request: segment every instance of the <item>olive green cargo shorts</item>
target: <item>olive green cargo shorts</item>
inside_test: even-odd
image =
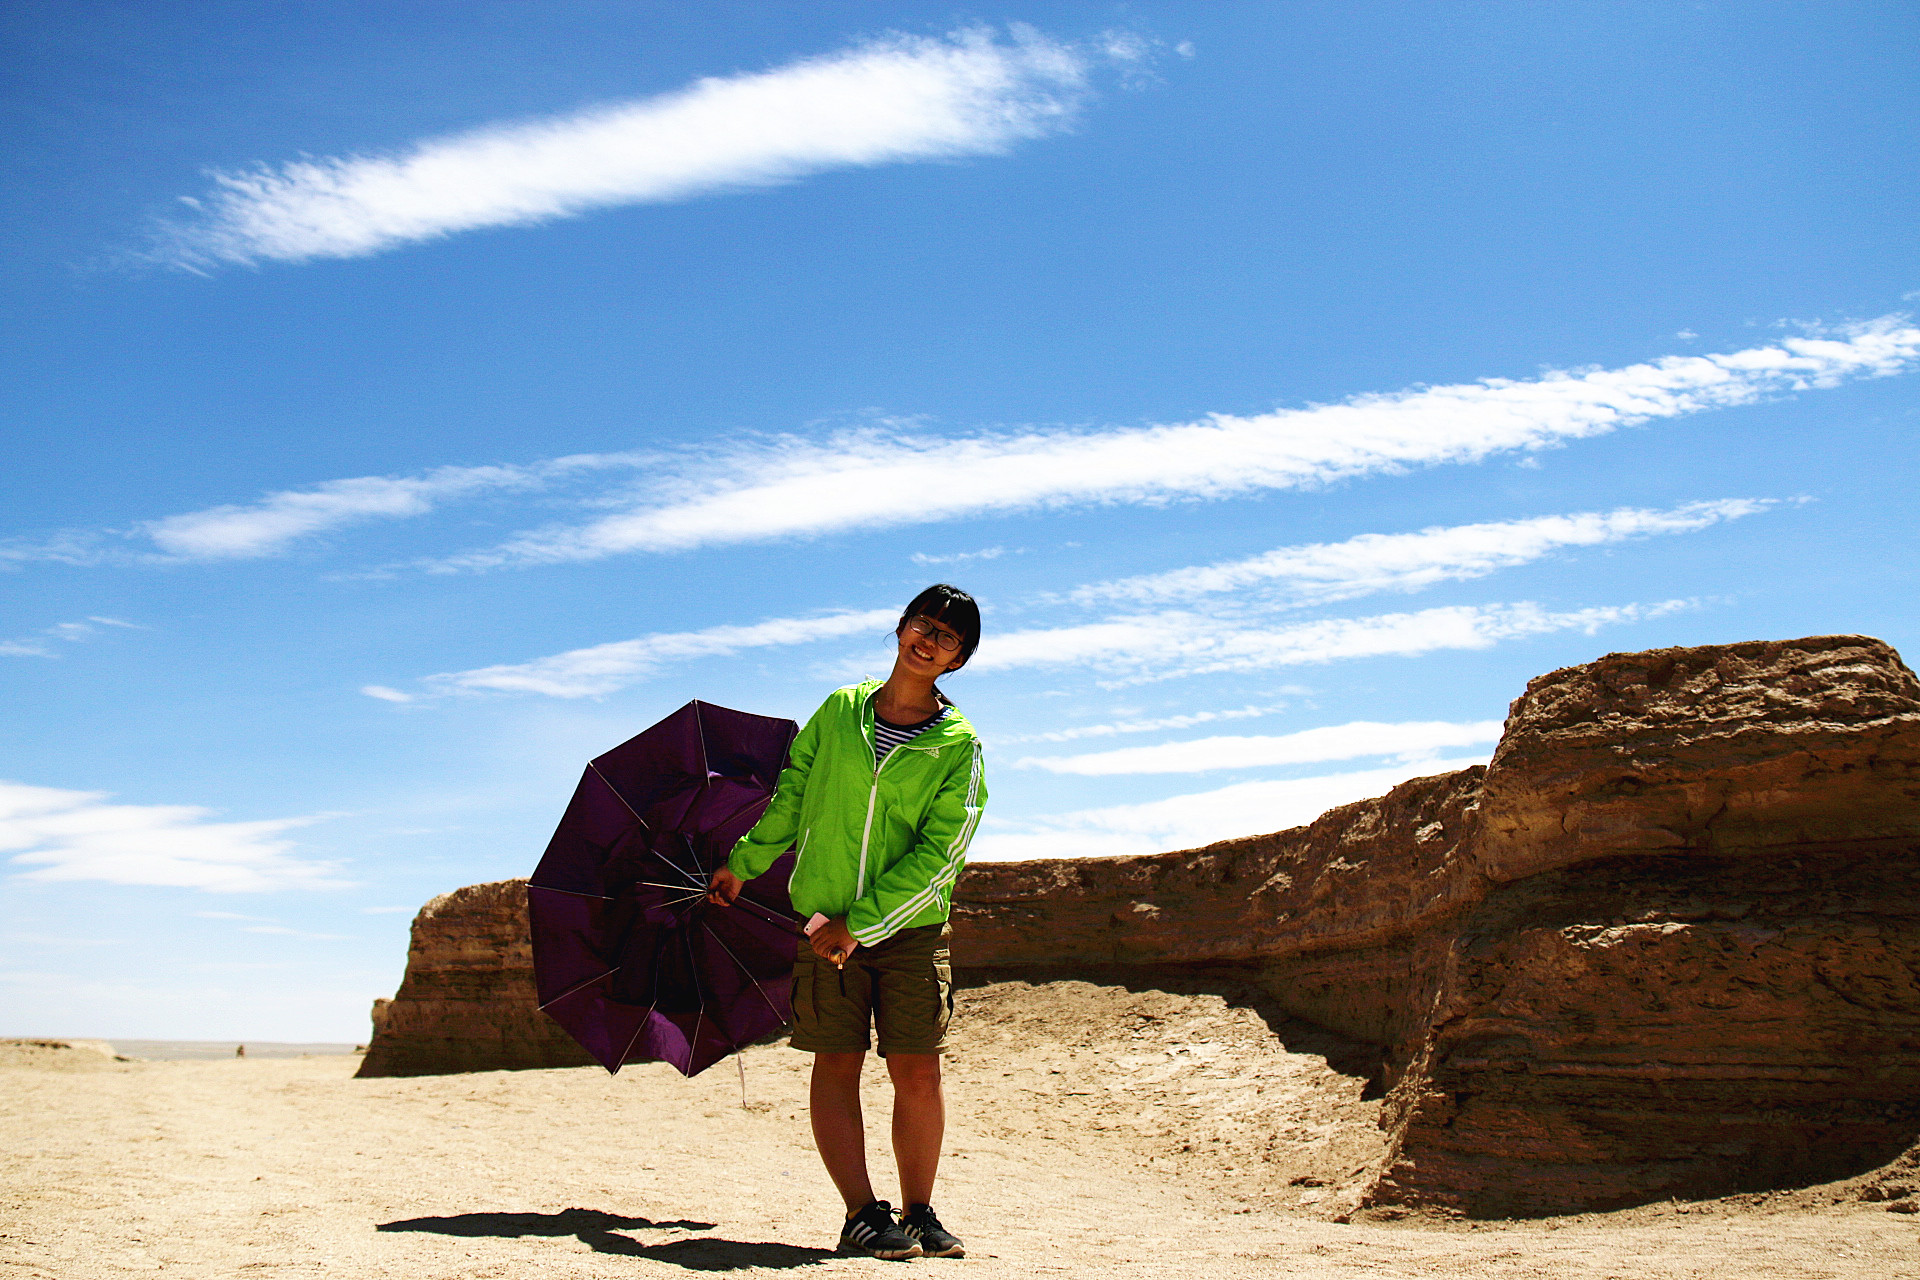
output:
[[[869,1027],[876,1027],[879,1055],[945,1052],[953,1003],[948,924],[940,923],[902,930],[873,947],[859,946],[841,969],[817,957],[803,941],[797,952],[792,989],[794,1024],[790,1047],[807,1052],[865,1052],[869,1047]]]

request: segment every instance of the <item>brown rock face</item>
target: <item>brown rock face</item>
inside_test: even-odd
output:
[[[1478,862],[1494,879],[1509,880],[1609,854],[1755,852],[1886,839],[1895,848],[1920,837],[1920,687],[1891,647],[1863,637],[1842,636],[1619,654],[1536,678],[1514,704],[1488,777]]]
[[[1617,654],[1535,679],[1514,705],[1490,768],[1412,781],[1383,797],[1332,810],[1305,828],[1145,858],[975,866],[955,898],[955,955],[1006,970],[1106,970],[1175,965],[1255,982],[1291,1013],[1383,1046],[1394,1152],[1374,1199],[1451,1207],[1472,1214],[1550,1213],[1793,1184],[1856,1173],[1894,1157],[1920,1134],[1920,686],[1888,645],[1860,636]]]
[[[1430,1204],[1476,1215],[1553,1213],[1799,1184],[1861,1172],[1890,1160],[1920,1136],[1920,685],[1891,648],[1870,638],[1841,636],[1619,654],[1536,678],[1515,703],[1490,767],[1411,781],[1378,798],[1334,809],[1306,827],[1146,857],[975,865],[957,886],[954,955],[978,977],[1073,975],[1150,985],[1155,975],[1256,985],[1289,1013],[1380,1046],[1391,1154],[1372,1195],[1377,1203]],[[436,898],[416,919],[407,979],[380,1022],[364,1075],[552,1065],[586,1060],[534,1007],[521,881]]]
[[[414,918],[405,977],[392,1001],[375,1001],[374,1033],[357,1075],[363,1077],[428,1075],[458,1072],[586,1065],[592,1061],[562,1029],[539,1011],[535,997],[524,879],[470,886],[433,899]]]

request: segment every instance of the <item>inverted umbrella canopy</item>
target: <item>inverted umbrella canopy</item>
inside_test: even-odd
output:
[[[769,804],[797,728],[795,723],[694,701],[589,764],[528,886],[533,952],[539,1005],[611,1073],[627,1062],[666,1060],[688,1077],[790,1021],[789,980],[801,932],[786,894],[791,854],[751,882],[731,908],[704,902],[706,882]]]

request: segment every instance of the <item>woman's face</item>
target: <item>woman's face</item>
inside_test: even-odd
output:
[[[961,635],[944,622],[918,615],[899,628],[899,661],[917,676],[936,677],[961,666],[965,660],[960,654]],[[954,648],[942,648],[942,638]]]

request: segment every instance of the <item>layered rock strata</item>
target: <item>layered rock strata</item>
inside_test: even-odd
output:
[[[1151,857],[975,866],[956,892],[955,953],[1008,971],[1180,967],[1256,982],[1289,1012],[1382,1046],[1393,1153],[1374,1200],[1444,1206],[1472,1214],[1551,1213],[1787,1185],[1853,1174],[1894,1157],[1920,1133],[1920,686],[1891,648],[1870,638],[1841,636],[1619,654],[1536,678],[1514,705],[1490,767],[1408,782],[1385,796],[1332,810],[1305,828]]]
[[[1414,781],[1293,830],[1145,857],[974,865],[954,901],[955,957],[979,976],[1107,975],[1139,986],[1169,975],[1257,985],[1287,1012],[1379,1046],[1392,1155],[1372,1193],[1376,1202],[1435,1205],[1477,1215],[1561,1212],[1803,1183],[1860,1172],[1892,1158],[1920,1133],[1920,685],[1891,648],[1870,638],[1841,636],[1618,654],[1537,678],[1514,703],[1491,765]],[[583,1062],[585,1058],[534,1010],[522,883],[509,881],[438,898],[417,919],[406,982],[382,1016],[364,1075]]]
[[[458,1072],[586,1065],[592,1060],[561,1028],[539,1011],[535,994],[525,879],[469,886],[432,899],[413,920],[407,967],[394,998],[374,1001],[374,1032],[357,1075],[363,1077],[428,1075]]]

